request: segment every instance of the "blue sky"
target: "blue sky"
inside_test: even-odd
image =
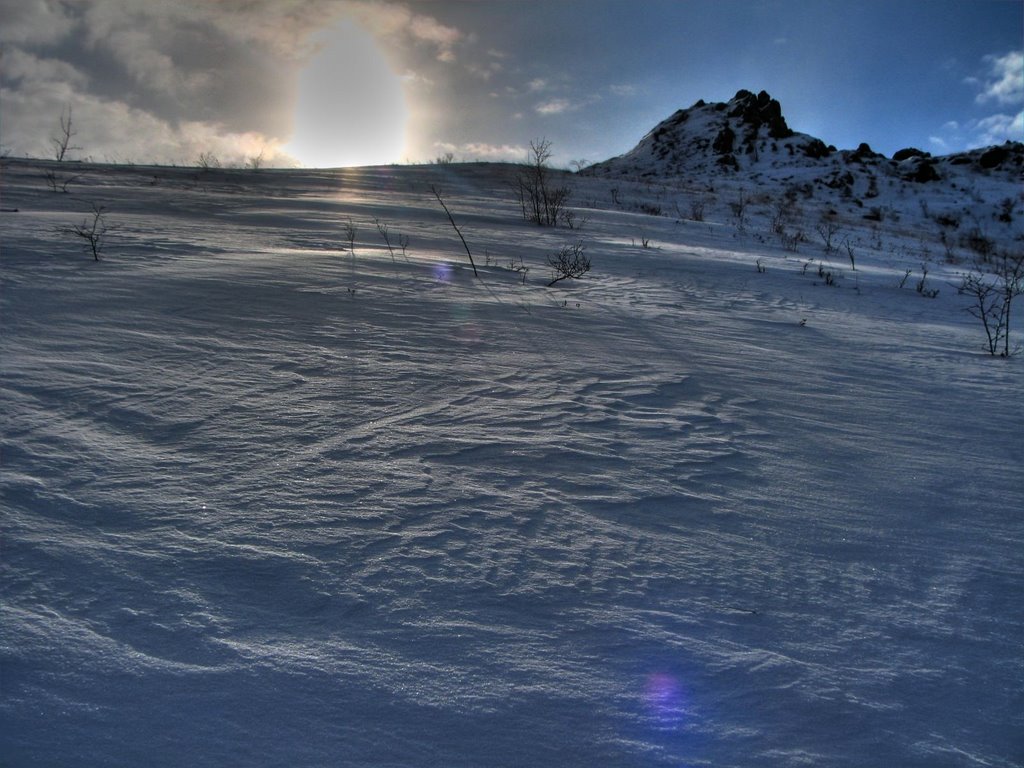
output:
[[[0,94],[0,142],[9,153],[46,155],[62,109],[73,109],[80,153],[101,160],[187,162],[205,151],[231,160],[263,153],[266,163],[293,158],[309,166],[429,160],[450,152],[457,159],[521,159],[531,138],[550,138],[558,163],[601,160],[630,149],[657,122],[692,102],[728,100],[738,89],[765,90],[780,101],[790,127],[846,149],[864,141],[885,154],[910,145],[939,154],[1024,137],[1024,4],[1018,0],[838,2],[831,0],[609,0],[360,2],[356,0],[0,0],[3,76]]]

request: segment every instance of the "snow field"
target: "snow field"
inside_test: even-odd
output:
[[[608,208],[581,208],[581,231],[539,229],[520,221],[502,167],[392,168],[337,172],[224,172],[86,167],[71,196],[47,192],[37,164],[9,161],[5,168],[2,254],[3,606],[0,762],[12,765],[57,765],[854,766],[1017,765],[1021,757],[1022,526],[1017,500],[1023,468],[1020,359],[991,361],[950,285],[956,268],[936,266],[936,300],[895,286],[920,236],[911,219],[831,288],[802,266],[821,257],[814,242],[794,254],[758,239],[756,221],[739,234],[720,208],[702,224]],[[54,227],[80,219],[84,199],[107,205],[112,230],[104,260],[95,264]],[[595,265],[587,278],[546,290],[544,255],[580,237]],[[438,184],[478,261],[478,280],[428,186]],[[374,222],[410,237],[408,252],[390,256]],[[578,199],[607,201],[610,182],[578,179]],[[346,219],[359,225],[354,256],[343,251]],[[504,266],[522,257],[527,279]],[[847,231],[870,236],[850,213]],[[649,189],[615,184],[640,199]]]

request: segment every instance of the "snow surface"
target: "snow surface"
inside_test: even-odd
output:
[[[918,199],[881,199],[903,213],[875,227],[851,207],[837,216],[857,255],[856,270],[813,236],[820,200],[801,202],[808,240],[792,253],[771,238],[769,192],[752,193],[744,227],[730,217],[734,191],[705,179],[706,221],[681,220],[693,189],[573,177],[580,230],[538,228],[521,221],[503,166],[398,167],[325,172],[124,168],[7,160],[2,171],[2,620],[0,624],[0,764],[11,766],[1015,766],[1024,762],[1023,358],[991,359],[955,285],[960,265],[947,262]],[[594,265],[587,277],[547,289],[546,255],[581,238]],[[110,231],[99,263],[59,229],[83,220],[90,203],[105,205]],[[439,185],[481,268],[476,279],[430,185]],[[79,175],[65,195],[47,190],[44,170]],[[929,300],[913,290],[924,261],[938,296]],[[347,252],[343,224],[358,226],[354,255]],[[389,254],[374,221],[387,225],[396,253]]]

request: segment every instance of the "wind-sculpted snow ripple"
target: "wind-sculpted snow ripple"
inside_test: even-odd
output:
[[[152,170],[164,177],[89,167],[125,225],[101,262],[84,259],[55,233],[54,222],[79,217],[75,196],[47,193],[31,163],[4,181],[18,214],[4,214],[0,419],[3,521],[0,763],[15,765],[115,765],[734,766],[1011,764],[1019,750],[1020,610],[1019,425],[1011,412],[1022,385],[1013,361],[989,367],[963,351],[962,308],[900,295],[886,272],[890,251],[858,253],[857,290],[809,286],[798,259],[717,221],[693,223],[600,206],[611,188],[593,179],[584,237],[596,268],[583,280],[544,289],[543,263],[570,233],[519,223],[503,172],[483,165],[342,172],[220,172],[199,182],[185,169]],[[451,181],[453,210],[480,260],[474,277],[428,187]],[[378,215],[414,238],[408,254],[391,256],[368,221]],[[342,221],[360,219],[355,255],[343,249]],[[504,266],[521,258],[534,270],[525,275]],[[636,233],[652,234],[655,248],[634,243]]]

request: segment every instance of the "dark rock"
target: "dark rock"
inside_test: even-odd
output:
[[[1010,154],[1005,146],[993,146],[984,152],[978,160],[979,164],[982,168],[989,169],[995,168],[1001,165],[1007,158]]]
[[[928,158],[932,156],[928,153],[913,147],[910,147],[899,150],[893,154],[892,159],[897,162],[901,162],[907,159],[914,157]]]
[[[806,156],[813,159],[817,159],[828,156],[830,154],[829,147],[827,147],[821,139],[814,138],[803,147]]]
[[[880,159],[884,158],[884,155],[874,152],[867,143],[860,143],[856,150],[848,154],[848,160],[852,162],[864,162],[869,160]]]
[[[769,95],[765,90],[756,95],[747,90],[739,90],[731,103],[733,108],[728,112],[729,117],[741,119],[743,123],[752,127],[755,132],[762,126],[767,126],[769,137],[776,139],[787,138],[793,134],[792,130],[788,127],[782,114],[780,103]]]
[[[941,178],[930,160],[930,156],[923,156],[917,155],[909,158],[901,163],[899,169],[900,176],[905,180],[920,183],[924,183],[932,181],[937,181]]]
[[[722,155],[732,152],[735,138],[735,134],[727,123],[719,132],[714,140],[712,147],[713,151],[717,154]]]

